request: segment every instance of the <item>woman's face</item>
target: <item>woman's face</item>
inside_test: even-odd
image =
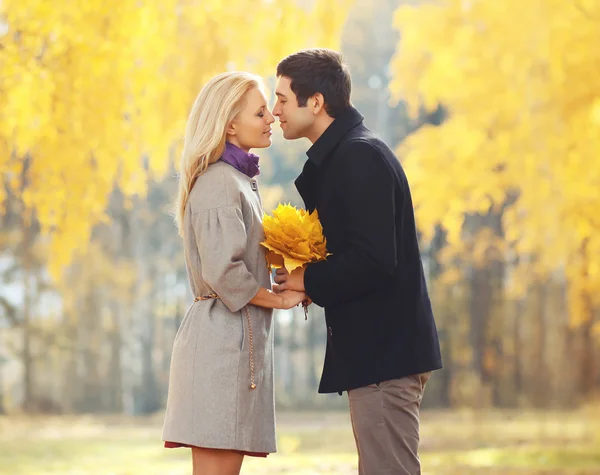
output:
[[[264,94],[259,88],[253,88],[246,93],[244,108],[233,121],[230,125],[227,131],[227,140],[231,143],[248,152],[252,148],[265,148],[271,146],[271,136],[272,134],[271,125],[274,121],[274,117],[267,108],[267,102]]]

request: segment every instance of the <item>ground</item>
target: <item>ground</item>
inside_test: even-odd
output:
[[[589,408],[575,412],[488,411],[479,413],[468,411],[425,411],[422,416],[421,456],[424,475],[600,475],[600,410]],[[189,449],[163,449],[160,442],[162,414],[153,417],[137,418],[85,416],[51,417],[6,416],[0,418],[0,475],[187,475],[191,473]],[[357,461],[348,415],[343,412],[316,413],[312,412],[292,413],[281,411],[278,415],[278,453],[265,459],[247,458],[242,469],[242,475],[294,474],[299,475],[337,475],[356,474]]]

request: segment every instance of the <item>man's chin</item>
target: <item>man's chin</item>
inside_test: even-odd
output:
[[[292,133],[286,130],[284,132],[283,130],[283,135],[284,139],[289,140],[297,140],[295,139],[301,138],[296,134]]]

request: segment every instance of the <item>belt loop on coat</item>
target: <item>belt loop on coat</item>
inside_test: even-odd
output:
[[[244,312],[247,320],[248,326],[249,350],[250,378],[250,389],[252,390],[256,389],[257,385],[255,383],[255,368],[253,352],[253,336],[251,318],[250,312],[248,306],[244,306]],[[195,297],[194,302],[209,300],[214,299],[219,299],[219,296],[215,293],[211,293],[205,296]]]

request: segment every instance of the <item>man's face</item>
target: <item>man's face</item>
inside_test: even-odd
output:
[[[315,115],[311,113],[311,108],[306,106],[299,108],[296,96],[290,87],[291,83],[291,79],[285,76],[281,76],[278,81],[275,93],[277,97],[277,101],[273,110],[272,114],[279,119],[280,125],[285,139],[292,140],[308,136],[307,133],[313,125],[315,120]],[[309,97],[308,102],[312,100]]]

